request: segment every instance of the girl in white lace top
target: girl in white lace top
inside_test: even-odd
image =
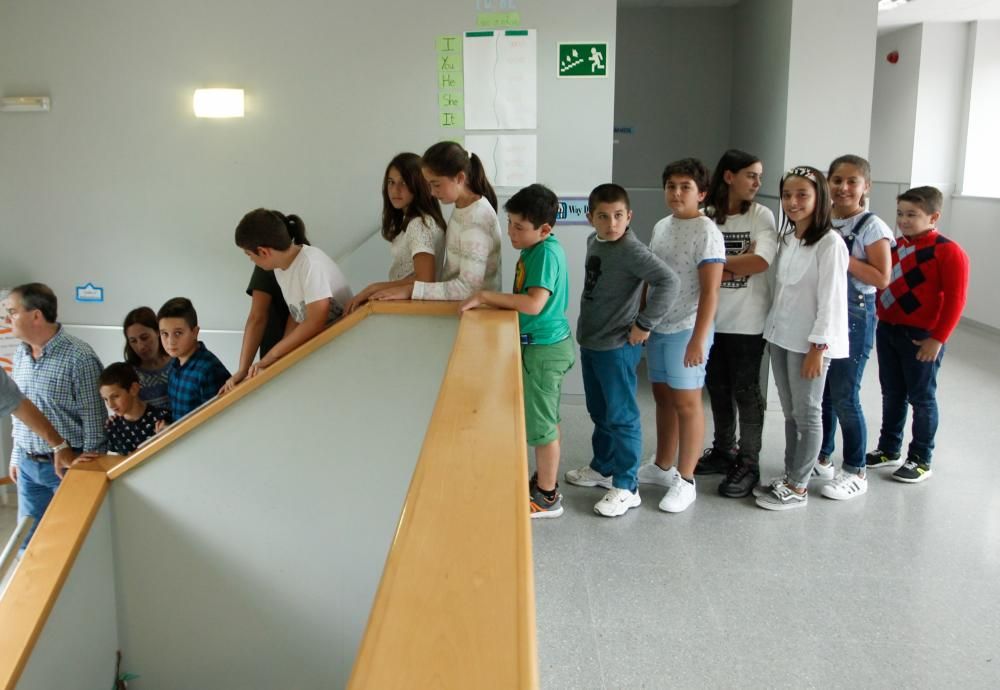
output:
[[[390,244],[392,259],[388,281],[373,283],[360,292],[346,308],[349,313],[366,302],[377,292],[395,287],[412,285],[413,281],[432,282],[440,277],[444,256],[445,223],[439,203],[431,194],[429,186],[421,171],[421,157],[413,153],[400,153],[389,162],[384,175],[382,187],[382,235]]]

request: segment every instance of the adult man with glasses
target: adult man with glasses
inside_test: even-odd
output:
[[[4,303],[6,318],[14,336],[22,343],[14,354],[13,379],[25,396],[51,423],[64,442],[54,445],[32,430],[22,419],[15,419],[13,452],[10,461],[10,476],[17,483],[19,519],[29,515],[40,520],[61,481],[63,472],[73,456],[62,452],[68,449],[74,453],[102,453],[105,448],[104,424],[107,414],[99,393],[98,379],[102,368],[100,361],[90,346],[65,332],[57,320],[57,301],[54,292],[43,283],[29,283],[13,289]]]

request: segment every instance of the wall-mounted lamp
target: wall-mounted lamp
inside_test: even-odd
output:
[[[194,112],[197,118],[244,118],[244,89],[214,88],[207,89],[196,89],[193,101]]]
[[[0,111],[7,112],[46,112],[50,111],[50,97],[39,96],[37,97],[3,97],[0,101]]]

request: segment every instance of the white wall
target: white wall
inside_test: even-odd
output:
[[[250,8],[237,0],[124,3],[117,0],[97,0],[84,4],[39,0],[33,3],[0,3],[0,91],[4,95],[51,95],[52,111],[46,114],[3,114],[0,118],[0,228],[4,241],[0,270],[6,284],[38,279],[52,284],[61,299],[61,318],[68,323],[117,325],[130,308],[184,294],[193,298],[204,328],[240,331],[249,305],[243,292],[252,267],[233,244],[232,231],[244,211],[264,205],[302,214],[314,243],[335,255],[358,244],[378,224],[380,178],[387,160],[400,149],[420,151],[447,134],[437,126],[435,36],[475,28],[476,4],[440,0],[391,4],[306,0]],[[607,40],[614,55],[615,0],[552,0],[519,6],[524,27],[538,29],[539,178],[563,193],[588,190],[611,175],[614,70],[607,80],[557,80],[557,41]],[[222,83],[247,89],[247,117],[241,121],[199,121],[190,114],[193,88]],[[72,289],[89,280],[107,289],[104,305],[75,304]]]
[[[1000,301],[996,296],[996,287],[993,280],[998,258],[996,229],[997,219],[1000,215],[1000,199],[956,196],[951,199],[950,215],[943,215],[940,224],[941,231],[958,242],[970,257],[970,279],[967,305],[963,316],[996,329],[1000,329]]]
[[[963,184],[963,193],[973,195],[1000,196],[1000,177],[996,173],[996,159],[1000,143],[1000,136],[997,132],[997,115],[1000,111],[1000,21],[982,21],[974,23],[972,47],[973,52],[969,96],[967,143]]]
[[[880,35],[877,40],[871,132],[870,160],[874,181],[909,184],[913,169],[914,135],[916,127],[918,90],[921,62],[923,25],[917,25]],[[885,58],[892,50],[900,53],[897,64],[890,64]]]
[[[784,167],[805,163],[823,170],[838,155],[853,153],[864,156],[868,153],[872,111],[872,91],[876,30],[877,6],[869,0],[843,0],[836,2],[793,2],[792,13],[788,89],[788,107]]]
[[[116,585],[113,567],[114,560],[111,533],[111,514],[109,501],[105,498],[43,628],[38,640],[16,686],[18,690],[51,690],[58,688],[106,689],[110,687],[115,677],[116,653],[120,648],[116,606]],[[123,671],[137,670],[125,655]]]
[[[913,186],[926,185],[936,186],[948,196],[954,191],[957,180],[959,144],[961,139],[963,100],[965,89],[965,73],[970,25],[963,23],[923,24],[922,47],[920,62],[920,75],[917,93],[915,128],[913,132],[913,166],[910,181]]]

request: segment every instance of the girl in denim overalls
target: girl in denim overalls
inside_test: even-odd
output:
[[[831,360],[823,398],[823,441],[813,475],[828,481],[820,490],[828,498],[844,500],[863,495],[867,490],[866,461],[865,457],[867,430],[860,400],[860,390],[863,373],[874,343],[876,290],[886,286],[890,278],[893,232],[882,220],[865,209],[865,200],[871,185],[870,166],[867,160],[853,155],[844,155],[831,162],[828,175],[831,196],[833,226],[845,241],[850,254],[847,292],[850,354],[848,358]],[[835,472],[831,459],[835,445],[835,436],[838,421],[843,432],[843,461],[841,469]]]

